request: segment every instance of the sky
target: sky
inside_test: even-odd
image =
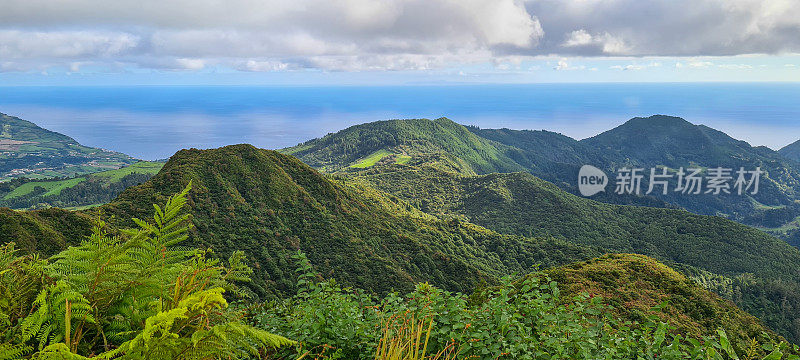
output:
[[[800,0],[113,0],[0,0],[0,85],[228,84],[321,85],[580,82],[800,81]]]

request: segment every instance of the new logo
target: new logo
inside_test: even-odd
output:
[[[590,165],[585,165],[580,168],[578,179],[578,187],[582,196],[591,196],[603,191],[608,183],[608,177],[602,170]]]

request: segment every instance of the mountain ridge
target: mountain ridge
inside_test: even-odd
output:
[[[409,155],[408,164],[419,165],[427,162],[422,158],[425,153],[447,153],[465,175],[505,172],[527,171],[574,194],[578,193],[576,181],[580,166],[590,164],[612,174],[619,168],[668,166],[673,175],[669,188],[676,188],[674,173],[679,167],[724,168],[754,170],[759,166],[763,171],[758,194],[707,194],[689,195],[671,192],[638,196],[634,194],[617,194],[610,190],[592,197],[602,202],[657,207],[681,207],[698,214],[723,216],[750,225],[767,229],[781,237],[783,225],[792,225],[794,218],[800,216],[800,207],[795,200],[800,200],[800,165],[767,148],[755,147],[704,125],[695,125],[681,118],[662,115],[634,118],[617,127],[580,141],[553,132],[503,129],[482,129],[472,126],[465,127],[445,118],[434,120],[393,120],[392,125],[406,129],[393,135],[392,144],[372,140],[385,132],[383,122],[362,124],[281,151],[292,154],[321,170],[332,173],[351,171],[361,158],[360,168],[372,166],[382,159],[367,163],[362,159],[379,150],[386,154],[383,163],[393,163],[392,153]],[[404,139],[405,134],[423,133],[426,138],[436,140],[440,135],[431,123],[450,128],[450,133],[467,131],[490,142],[427,141],[424,147],[413,149],[413,139]],[[492,171],[483,171],[481,166],[472,166],[473,158],[463,157],[447,150],[456,147],[459,153],[500,154],[494,158],[504,166],[494,166]],[[370,140],[370,153],[356,154],[348,151],[348,157],[341,157],[344,146],[353,146]],[[646,176],[642,182],[643,192],[647,190],[649,180]],[[327,159],[324,166],[316,160],[322,155]],[[398,143],[406,144],[401,152],[394,146]]]

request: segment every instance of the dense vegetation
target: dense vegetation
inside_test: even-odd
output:
[[[468,292],[481,284],[495,284],[504,274],[529,271],[539,263],[546,267],[586,259],[608,252],[639,252],[667,262],[730,277],[751,273],[759,281],[777,281],[796,285],[800,263],[798,251],[757,231],[720,218],[697,216],[683,211],[606,205],[568,194],[549,184],[525,173],[464,176],[425,166],[397,164],[373,167],[336,178],[326,177],[290,156],[245,145],[209,150],[184,150],[175,155],[157,176],[140,186],[130,188],[111,204],[83,212],[46,216],[47,211],[8,212],[16,233],[5,236],[11,241],[23,234],[27,242],[18,242],[24,249],[52,254],[68,244],[68,239],[39,239],[34,235],[57,227],[87,233],[85,214],[105,214],[116,229],[135,225],[128,219],[147,216],[149,204],[162,202],[191,181],[195,184],[190,201],[195,213],[192,245],[212,248],[223,258],[238,250],[244,251],[256,274],[248,288],[260,297],[284,296],[295,291],[291,264],[287,260],[298,248],[307,253],[321,273],[347,284],[378,293],[410,291],[417,282],[427,281],[446,290]],[[763,316],[783,335],[794,338],[796,314],[783,307],[759,307],[751,295],[738,302],[749,311],[764,308]],[[474,225],[470,221],[511,234],[505,235]],[[374,190],[373,186],[394,193],[394,197]],[[780,299],[769,295],[769,303],[780,304]],[[369,176],[373,181],[369,187],[365,181]]]
[[[778,151],[780,154],[787,158],[795,161],[800,162],[800,140],[795,142],[784,147]]]
[[[65,135],[41,128],[30,122],[0,113],[0,181],[6,180],[17,177],[40,178],[59,177],[71,177],[111,169],[119,168],[137,161],[129,156],[115,152],[83,146],[73,139]]]
[[[13,242],[0,247],[0,359],[85,359],[89,357],[103,359],[246,359],[276,347],[294,344],[289,339],[243,324],[239,312],[230,308],[223,294],[241,294],[235,282],[248,281],[252,270],[242,262],[243,253],[235,252],[225,264],[209,257],[209,252],[178,247],[188,237],[189,215],[181,213],[189,187],[182,192],[170,198],[163,208],[156,206],[152,221],[136,220],[138,228],[125,231],[122,237],[108,234],[102,221],[96,221],[90,237],[47,260],[34,255],[18,256]]]
[[[0,183],[0,207],[8,207],[14,209],[32,209],[52,207],[71,208],[78,208],[95,206],[109,202],[116,198],[126,188],[143,183],[154,175],[163,167],[163,163],[153,162],[140,162],[119,169],[105,171],[79,177],[59,179],[37,180],[18,178]]]
[[[465,127],[446,119],[428,120],[419,119],[383,121],[359,125],[284,150],[316,168],[330,172],[346,170],[353,165],[362,164],[370,155],[382,152],[410,157],[410,164],[431,163],[421,159],[430,156],[446,157],[458,172],[465,174],[526,171],[555,184],[568,192],[577,193],[576,184],[578,169],[585,164],[595,165],[613,176],[615,169],[626,166],[648,168],[664,166],[674,170],[680,167],[722,167],[753,170],[758,166],[767,173],[761,178],[759,194],[752,196],[700,194],[691,196],[669,192],[666,196],[656,192],[649,196],[618,195],[613,193],[613,186],[593,198],[606,203],[667,207],[672,204],[699,214],[724,216],[736,221],[767,228],[781,227],[800,215],[800,209],[792,206],[800,195],[800,164],[764,147],[753,147],[708,127],[692,124],[680,118],[665,116],[653,116],[648,118],[635,118],[618,127],[591,138],[579,141],[553,132]],[[642,183],[643,191],[647,190],[649,180],[646,176]],[[778,219],[787,221],[775,226]],[[671,189],[676,185],[673,178]]]
[[[655,351],[660,357],[696,355],[713,348],[728,353],[721,337],[707,337],[723,327],[740,354],[765,356],[780,339],[763,328],[758,321],[692,283],[697,282],[731,300],[794,342],[800,337],[800,251],[761,232],[718,217],[695,215],[681,210],[610,205],[572,195],[558,187],[569,189],[579,163],[594,163],[605,168],[626,164],[645,164],[655,153],[668,154],[670,167],[683,162],[740,158],[767,168],[790,163],[765,150],[731,142],[723,134],[692,125],[688,144],[706,141],[708,155],[686,151],[679,137],[673,145],[648,136],[641,155],[614,144],[634,131],[623,125],[621,132],[579,142],[554,133],[466,128],[445,119],[434,120],[396,120],[362,125],[285,150],[335,175],[323,175],[291,156],[246,145],[209,150],[184,150],[174,155],[158,174],[140,186],[130,187],[108,205],[76,212],[53,209],[18,212],[0,208],[0,241],[19,247],[13,261],[57,254],[69,245],[88,246],[83,238],[129,239],[133,234],[119,229],[147,226],[132,219],[149,217],[154,203],[164,203],[189,184],[194,184],[188,200],[193,210],[191,236],[184,245],[213,250],[214,258],[253,264],[253,281],[240,286],[237,293],[275,305],[258,310],[254,324],[302,342],[305,351],[349,358],[370,357],[399,339],[395,330],[418,332],[427,326],[439,337],[437,315],[402,317],[419,294],[419,282],[431,282],[426,293],[439,293],[448,313],[462,313],[462,320],[487,333],[504,333],[476,314],[494,311],[505,302],[494,295],[512,292],[520,282],[540,289],[525,295],[520,308],[513,299],[504,310],[516,317],[533,311],[552,312],[554,317],[521,320],[516,326],[535,329],[552,328],[552,321],[578,321],[588,333],[567,330],[576,342],[563,341],[567,333],[554,330],[544,340],[517,332],[523,348],[514,348],[507,339],[473,348],[445,336],[430,343],[438,351],[489,349],[519,355],[532,344],[548,353],[599,356],[613,352]],[[757,225],[772,225],[790,235],[796,205],[792,202],[794,171],[789,165],[777,180],[771,175],[765,182],[765,198],[749,199],[752,210],[724,198],[704,204],[710,209],[735,209],[739,221]],[[0,185],[6,200],[60,199],[62,206],[80,191],[112,191],[83,177],[55,181],[39,188],[16,180]],[[298,283],[291,258],[299,249],[311,260],[313,272],[356,288],[348,290],[310,274]],[[670,207],[659,199],[644,197],[609,197],[601,201]],[[627,124],[644,133],[643,124],[653,120],[665,126],[664,132],[683,124],[675,119],[635,119]],[[610,252],[642,253],[690,275],[691,280],[648,258],[625,254],[574,264]],[[67,349],[95,355],[112,349],[99,345],[96,333],[91,343]],[[549,280],[545,289],[532,284],[546,276],[556,281],[563,296],[555,300]],[[314,318],[326,310],[354,315],[356,320]],[[117,173],[115,191],[143,178]],[[541,264],[547,271],[504,281],[505,274],[532,272]],[[91,223],[95,216],[110,222],[102,236]],[[50,270],[69,250],[39,265]],[[581,335],[597,339],[598,348],[582,346]],[[546,295],[552,298],[534,308],[528,303]],[[529,174],[546,173],[559,187]],[[669,341],[653,346],[662,331]],[[337,337],[325,329],[341,329],[346,334]],[[584,292],[603,300],[578,299]],[[386,319],[399,319],[404,325],[396,328]],[[592,308],[596,315],[573,311]],[[369,316],[370,307],[383,310]],[[696,344],[683,336],[703,340]]]
[[[687,264],[721,274],[753,273],[759,276],[778,277],[794,280],[800,279],[800,253],[783,242],[754,229],[717,217],[698,215],[680,210],[611,205],[572,195],[547,182],[526,173],[494,174],[475,176],[465,176],[427,166],[408,166],[392,165],[351,173],[351,175],[375,188],[396,196],[429,213],[440,216],[453,216],[505,234],[555,237],[579,244],[597,247],[610,252],[634,252],[653,256],[663,261]]]
[[[178,246],[190,237],[190,215],[182,213],[191,184],[180,193],[168,198],[164,207],[156,206],[152,221],[135,220],[137,227],[112,237],[103,221],[95,220],[90,237],[45,261],[34,255],[18,255],[13,242],[0,248],[0,359],[250,359],[254,358],[379,359],[543,359],[574,358],[755,359],[796,359],[797,348],[763,327],[758,321],[665,266],[643,256],[613,255],[525,276],[506,276],[495,285],[479,289],[470,296],[444,291],[425,283],[417,285],[407,296],[392,292],[381,298],[362,290],[341,287],[335,280],[322,281],[302,251],[293,256],[297,265],[295,295],[256,306],[228,306],[231,299],[247,299],[247,289],[240,287],[252,274],[241,251],[234,252],[225,264],[209,257],[210,251]]]
[[[442,118],[437,120],[418,119],[381,121],[354,126],[319,139],[312,140],[281,151],[297,157],[311,166],[331,172],[352,166],[359,167],[377,162],[375,156],[400,155],[413,157],[422,155],[435,154],[448,159],[466,173],[479,173],[521,171],[527,168],[515,160],[512,148],[484,139],[469,132],[466,128],[447,119]]]
[[[299,248],[306,252],[322,273],[351,285],[378,292],[395,290],[409,291],[417,282],[428,281],[447,290],[466,291],[483,282],[493,282],[504,274],[529,269],[540,263],[548,266],[586,258],[600,253],[562,240],[503,235],[458,220],[444,221],[423,213],[404,202],[352,181],[331,179],[290,156],[245,145],[237,145],[211,150],[183,150],[174,155],[159,174],[143,185],[128,189],[117,200],[96,210],[115,217],[118,226],[129,226],[124,219],[144,216],[150,203],[158,203],[190,182],[194,184],[190,201],[194,211],[194,243],[210,247],[224,257],[236,250],[244,250],[255,269],[254,281],[250,286],[260,296],[290,292],[294,286],[292,266],[285,260]]]
[[[552,184],[525,173],[465,176],[427,165],[417,166],[384,165],[348,174],[373,187],[397,196],[424,211],[440,217],[453,217],[474,223],[501,233],[529,236],[548,236],[601,249],[605,252],[632,252],[648,255],[670,264],[679,264],[693,274],[699,270],[732,278],[746,276],[750,281],[736,284],[736,296],[730,291],[724,294],[746,310],[757,315],[782,334],[792,339],[800,339],[800,292],[795,290],[800,282],[800,253],[782,241],[751,228],[721,218],[698,215],[678,210],[612,205],[601,203],[567,193]]]
[[[27,212],[16,211],[5,208],[0,208],[0,244],[15,242],[18,249],[26,254],[40,254],[44,256],[50,256],[66,248],[70,245],[76,245],[84,238],[90,234],[92,222],[91,217],[85,214],[56,208],[52,208]]]
[[[507,276],[498,285],[482,289],[469,296],[443,291],[428,284],[420,284],[407,295],[392,293],[377,299],[358,289],[344,288],[333,280],[321,281],[302,252],[295,256],[298,261],[298,291],[294,297],[269,303],[252,311],[254,324],[269,331],[281,333],[300,341],[304,350],[318,358],[355,359],[614,359],[622,358],[695,359],[781,358],[794,359],[797,349],[783,344],[781,339],[763,328],[755,319],[663,265],[645,257],[632,255],[614,255],[526,276]],[[281,354],[290,357],[293,352],[287,349]],[[631,290],[638,286],[642,291]]]

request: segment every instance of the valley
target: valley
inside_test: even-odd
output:
[[[104,236],[134,236],[127,229],[145,226],[141,219],[158,223],[160,216],[177,216],[179,210],[153,214],[153,204],[165,204],[184,189],[187,225],[181,247],[199,249],[215,259],[230,259],[229,266],[248,266],[248,281],[237,283],[237,292],[254,302],[284,305],[264,310],[249,321],[267,331],[314,346],[332,345],[355,359],[364,355],[351,337],[344,342],[312,331],[316,323],[295,323],[303,311],[361,314],[343,326],[376,327],[373,316],[347,304],[369,303],[376,307],[400,293],[444,301],[454,314],[473,314],[473,307],[500,306],[496,297],[508,290],[519,296],[548,296],[542,305],[564,320],[585,316],[622,331],[618,336],[631,337],[617,321],[639,324],[645,337],[656,336],[669,326],[669,336],[697,337],[719,336],[732,344],[729,351],[742,353],[754,345],[761,357],[773,352],[776,343],[800,340],[800,250],[760,230],[734,221],[745,217],[707,215],[696,209],[741,209],[751,216],[792,210],[796,173],[791,160],[729,140],[705,128],[693,134],[724,147],[706,159],[697,158],[705,153],[659,148],[659,153],[684,155],[659,160],[639,151],[637,160],[606,136],[580,142],[554,133],[468,128],[443,118],[367,123],[277,152],[241,144],[206,150],[181,150],[164,163],[139,162],[120,169],[55,180],[11,180],[0,184],[1,201],[24,204],[51,200],[47,206],[16,206],[28,211],[0,208],[0,244],[13,244],[16,255],[35,254],[61,260],[80,247],[90,252],[88,239],[99,239],[97,219],[103,219]],[[745,158],[768,170],[761,200],[748,208],[737,199],[674,201],[671,197],[615,196],[606,193],[591,199],[574,195],[578,168],[583,161],[608,170],[618,164],[643,164],[651,160],[667,166]],[[596,318],[568,308],[574,302],[581,308],[606,307],[607,317]],[[107,194],[84,205],[69,206],[69,198],[99,193]],[[497,331],[486,320],[462,318],[487,331]],[[754,223],[790,226],[766,214]],[[674,337],[678,351],[690,351],[691,343]],[[688,126],[676,120],[654,118],[655,124]],[[544,325],[522,321],[517,325],[532,331]],[[400,316],[398,310],[385,306],[386,316]],[[362,345],[375,351],[373,339]],[[519,293],[518,285],[533,292]],[[508,345],[507,351],[524,351]]]

